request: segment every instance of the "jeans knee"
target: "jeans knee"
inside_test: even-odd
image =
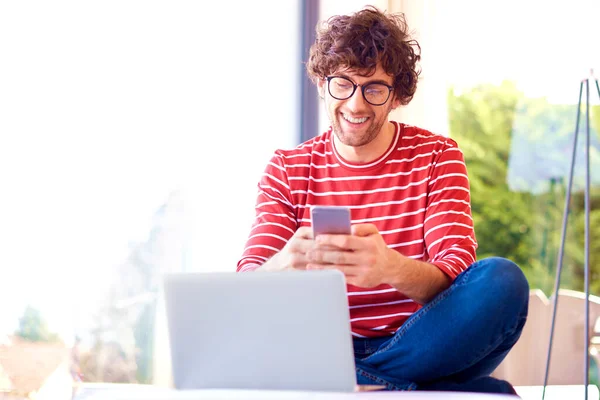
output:
[[[518,293],[527,298],[529,294],[529,284],[521,268],[517,264],[510,260],[499,257],[490,257],[489,259],[489,272],[492,276],[493,281],[498,283],[499,286],[514,293]]]
[[[491,257],[478,261],[481,276],[481,280],[486,288],[485,290],[497,300],[504,303],[509,302],[521,306],[520,308],[527,308],[529,297],[529,284],[523,272],[519,266],[513,262],[507,259],[499,257]]]

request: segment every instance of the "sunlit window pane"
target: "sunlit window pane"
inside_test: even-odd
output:
[[[0,7],[0,172],[3,190],[0,202],[0,262],[2,269],[0,356],[19,348],[23,357],[27,351],[21,339],[43,346],[62,346],[64,352],[48,362],[55,366],[76,358],[84,382],[153,383],[156,311],[161,273],[172,271],[234,271],[253,217],[257,181],[274,148],[296,146],[299,135],[300,38],[300,1],[261,1],[255,2],[148,2],[136,1],[3,3]],[[9,391],[23,394],[18,382],[8,380]],[[76,337],[80,338],[75,355],[70,353]],[[6,370],[8,362],[0,362],[0,371]],[[64,370],[70,380],[76,371]],[[19,369],[21,376],[34,372]]]

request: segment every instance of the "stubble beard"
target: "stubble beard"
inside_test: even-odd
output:
[[[379,120],[370,120],[370,125],[367,130],[367,131],[359,135],[344,132],[339,121],[343,118],[340,112],[337,109],[334,116],[331,120],[333,132],[341,143],[347,146],[358,147],[364,146],[372,142],[378,136],[387,120],[387,116],[390,110],[387,110],[384,117]]]

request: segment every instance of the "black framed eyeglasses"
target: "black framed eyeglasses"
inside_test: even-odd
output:
[[[345,100],[353,96],[358,86],[360,86],[363,97],[369,104],[376,106],[381,106],[387,102],[394,88],[386,84],[373,82],[365,85],[359,85],[347,78],[340,76],[329,76],[325,78],[327,79],[329,95],[338,100]]]

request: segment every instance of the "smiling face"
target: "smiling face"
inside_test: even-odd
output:
[[[358,158],[376,158],[381,154],[376,154],[381,150],[382,154],[386,150],[393,135],[393,127],[387,123],[389,113],[401,103],[393,93],[384,105],[375,106],[367,102],[363,96],[362,91],[362,86],[374,82],[392,86],[393,78],[384,72],[379,64],[371,76],[360,75],[356,70],[342,70],[331,75],[345,77],[359,86],[350,98],[343,100],[339,100],[333,97],[328,89],[328,83],[326,79],[322,79],[318,84],[320,93],[323,97],[331,125],[336,138],[336,148],[346,158],[351,149],[342,150],[346,147],[356,148],[353,151],[360,151],[364,155]],[[351,159],[355,157],[347,157]]]

